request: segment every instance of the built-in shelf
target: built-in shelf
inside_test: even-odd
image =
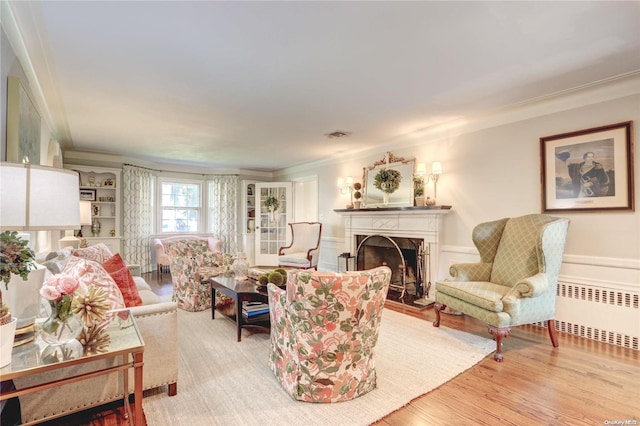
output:
[[[80,200],[90,201],[92,205],[92,223],[100,223],[99,232],[94,234],[92,225],[84,225],[81,230],[89,245],[105,243],[113,253],[121,252],[121,229],[120,220],[121,216],[120,197],[121,171],[117,169],[75,165],[65,165],[65,168],[72,169],[79,173]]]

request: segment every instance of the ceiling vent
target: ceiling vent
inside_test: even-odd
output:
[[[325,135],[329,138],[342,138],[350,136],[353,133],[349,132],[343,131],[338,130],[327,134]]]

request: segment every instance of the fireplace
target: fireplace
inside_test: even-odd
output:
[[[356,270],[363,270],[371,269],[383,265],[391,268],[392,274],[388,298],[405,303],[412,304],[423,296],[425,291],[424,272],[424,240],[416,238],[392,237],[375,234],[373,235],[355,235],[357,245],[356,256]]]
[[[442,217],[451,210],[440,208],[407,207],[403,208],[349,209],[334,210],[344,217],[345,251],[356,256],[356,267],[359,271],[387,264],[392,271],[392,280],[388,298],[401,303],[418,306],[428,306],[433,303],[433,294],[428,290],[434,280],[445,277],[439,271],[439,251]]]

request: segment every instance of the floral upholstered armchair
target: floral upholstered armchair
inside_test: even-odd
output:
[[[209,285],[201,283],[197,274],[198,267],[217,265],[222,258],[223,253],[210,251],[207,240],[181,240],[168,243],[166,248],[170,263],[170,268],[173,285],[173,293],[172,300],[177,302],[178,308],[188,311],[202,311],[211,307],[211,289]]]
[[[268,285],[271,327],[271,345],[269,357],[269,365],[287,393],[295,400],[326,403],[351,400],[376,388],[375,351],[383,307],[385,302],[392,271],[384,266],[369,270],[341,273],[295,270],[288,273],[286,292],[272,284]]]
[[[450,269],[452,279],[436,283],[436,301],[435,305],[436,319],[433,325],[438,327],[440,323],[440,312],[448,307],[488,323],[489,333],[495,337],[496,343],[495,361],[501,362],[503,358],[501,345],[502,339],[510,334],[512,326],[546,321],[550,338],[553,346],[558,346],[555,330],[555,318],[557,283],[569,224],[569,220],[540,214],[533,214],[515,218],[508,218],[480,224],[474,228],[472,237],[481,257],[479,263],[453,264]]]

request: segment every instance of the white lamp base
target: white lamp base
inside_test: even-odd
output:
[[[66,231],[65,232],[65,237],[61,238],[58,242],[58,248],[62,248],[70,246],[76,249],[80,247],[80,239],[74,236],[73,234],[74,234],[73,230],[68,230]]]

